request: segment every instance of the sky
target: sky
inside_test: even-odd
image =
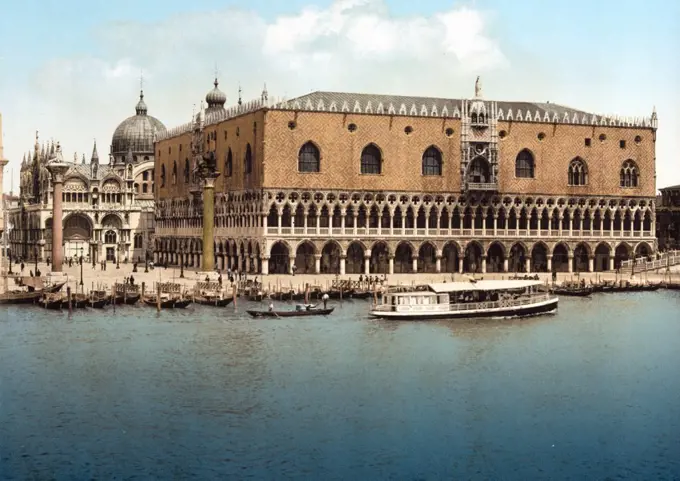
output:
[[[105,160],[115,126],[134,113],[142,76],[148,112],[170,127],[189,121],[193,110],[211,89],[216,70],[229,106],[236,103],[240,84],[244,101],[259,97],[265,82],[271,97],[293,97],[320,90],[463,98],[473,97],[475,76],[481,75],[486,99],[497,100],[548,101],[599,114],[649,117],[655,105],[660,119],[657,135],[657,188],[680,183],[680,59],[679,2],[615,0],[546,1],[542,0],[419,0],[251,0],[244,2],[205,0],[119,0],[115,2],[89,2],[74,0],[26,0],[3,6],[0,18],[0,112],[3,116],[3,141],[10,164],[5,168],[4,191],[18,191],[19,169],[23,154],[32,148],[36,129],[43,140],[59,141],[67,159],[85,154],[89,162],[94,138]]]

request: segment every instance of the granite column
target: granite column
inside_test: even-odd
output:
[[[203,248],[202,269],[205,273],[213,271],[215,267],[214,262],[214,204],[215,194],[214,190],[215,182],[220,173],[213,173],[204,178],[203,195]]]

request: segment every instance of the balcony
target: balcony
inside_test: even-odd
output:
[[[496,183],[474,183],[470,182],[469,184],[468,182],[468,190],[473,191],[497,191],[498,187]]]

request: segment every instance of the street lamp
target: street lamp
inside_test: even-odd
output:
[[[148,261],[149,255],[148,250],[145,249],[145,270],[144,272],[146,273],[150,272],[148,270]]]
[[[81,289],[84,293],[84,290],[83,285],[84,287],[83,278],[83,248],[81,245],[80,250],[80,256],[79,260],[80,264],[80,283]]]
[[[181,246],[180,249],[180,269],[181,267],[180,274],[179,278],[184,278],[184,253],[185,249],[184,246]]]
[[[119,262],[120,258],[121,246],[122,242],[120,240],[117,245],[117,249],[116,264],[116,269],[119,269]]]
[[[13,261],[11,253],[11,249],[9,249],[7,250],[7,254],[9,261],[9,274],[13,274],[12,267]]]

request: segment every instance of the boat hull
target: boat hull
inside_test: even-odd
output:
[[[198,297],[193,300],[197,304],[216,307],[224,307],[230,304],[234,300],[230,297],[221,299],[217,299],[201,298]]]
[[[325,309],[317,309],[297,311],[269,311],[247,310],[247,313],[253,317],[268,317],[272,318],[283,317],[304,317],[326,315],[333,313],[334,307]]]
[[[501,307],[497,308],[460,311],[420,312],[370,311],[370,315],[375,318],[395,320],[409,320],[413,321],[445,319],[499,318],[529,317],[544,314],[552,313],[556,311],[558,306],[558,298],[551,298],[551,299],[533,304],[518,306]]]

